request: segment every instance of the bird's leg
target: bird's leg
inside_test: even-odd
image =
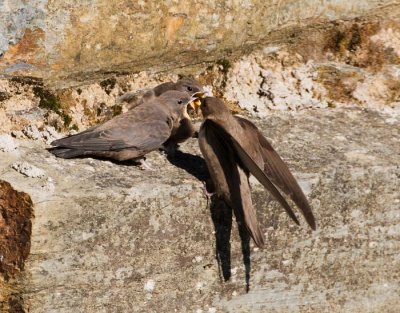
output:
[[[212,196],[216,194],[216,192],[215,191],[211,192],[208,191],[207,186],[207,182],[203,182],[203,192],[207,199],[207,201],[210,201]]]

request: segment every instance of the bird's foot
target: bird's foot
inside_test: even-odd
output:
[[[205,182],[204,185],[202,189],[205,196],[208,201],[210,201],[212,197],[212,196],[216,194],[216,192],[210,192],[207,190],[207,186]]]
[[[168,144],[163,146],[162,146],[161,150],[161,154],[167,157],[174,157],[178,149],[178,145],[176,144]]]
[[[147,163],[145,159],[141,159],[140,161],[139,159],[139,168],[144,171],[155,171],[155,169],[148,163]]]

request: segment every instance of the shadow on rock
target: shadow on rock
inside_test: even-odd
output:
[[[210,209],[211,215],[215,230],[216,246],[216,256],[221,274],[224,281],[228,281],[231,277],[231,249],[230,240],[232,227],[233,211],[231,207],[226,204],[224,201],[214,194],[211,199]],[[238,226],[241,243],[243,259],[243,263],[245,267],[245,272],[246,292],[249,292],[250,270],[250,237],[244,226],[243,222],[238,221]]]
[[[222,278],[227,282],[231,277],[231,249],[230,240],[231,234],[233,213],[232,208],[216,195],[211,196],[210,211],[215,230],[216,248],[216,256]],[[168,155],[167,158],[171,164],[183,169],[187,172],[201,181],[205,183],[205,187],[208,191],[215,189],[212,185],[205,161],[201,157],[177,150],[173,155]],[[250,269],[250,239],[240,215],[236,217],[238,225],[241,242],[243,258],[243,262],[245,267],[246,291],[249,291]]]
[[[218,198],[218,196],[214,195],[211,198],[210,211],[215,230],[216,246],[216,255],[220,271],[225,282],[231,278],[231,250],[230,239],[232,224],[232,210],[223,200]]]
[[[199,156],[186,153],[178,150],[172,155],[167,155],[167,158],[170,163],[184,170],[201,181],[204,182],[209,179],[209,175],[206,164],[203,158]]]

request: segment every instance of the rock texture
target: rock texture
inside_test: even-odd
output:
[[[31,220],[33,217],[33,206],[32,201],[29,195],[23,192],[18,192],[7,182],[0,180],[0,312],[23,312],[23,299],[19,296],[18,281],[20,278],[20,273],[24,268],[25,261],[30,254],[32,224]]]
[[[299,110],[353,105],[383,110],[390,110],[400,106],[400,21],[394,18],[382,20],[375,16],[359,20],[333,22],[292,30],[290,40],[273,42],[235,59],[230,59],[229,54],[208,66],[199,65],[199,71],[193,71],[194,76],[216,95],[224,98],[234,110],[239,111],[243,108],[255,116],[264,117],[272,110]],[[143,91],[165,81],[176,81],[186,70],[182,68],[177,72],[166,71],[154,74],[149,67],[148,71],[124,75],[102,75],[102,80],[92,83],[86,81],[79,86],[52,90],[44,80],[35,78],[17,77],[0,79],[0,132],[13,133],[14,137],[36,139],[40,138],[48,142],[58,137],[56,130],[70,132],[81,130],[102,122],[126,110],[126,105],[116,102],[116,98],[129,91]]]
[[[268,43],[285,43],[296,38],[296,32],[298,28],[341,19],[351,19],[372,15],[385,19],[399,16],[399,1],[393,0],[354,1],[324,1],[309,0],[300,2],[291,0],[277,1],[213,1],[207,0],[195,1],[169,1],[157,2],[121,0],[113,1],[112,6],[107,0],[65,1],[36,0],[32,1],[15,0],[0,2],[0,69],[3,74],[30,76],[45,79],[46,83],[55,86],[64,86],[94,79],[100,79],[111,73],[128,73],[146,70],[162,71],[191,66],[232,56],[239,56],[258,45],[264,46]]]
[[[195,139],[181,145],[182,152],[169,161],[157,152],[151,153],[148,160],[161,170],[153,172],[143,172],[134,166],[90,159],[65,160],[56,158],[44,150],[44,145],[38,141],[18,140],[18,153],[0,152],[2,178],[12,182],[13,186],[30,194],[36,207],[31,251],[19,291],[25,307],[31,312],[326,312],[397,312],[400,307],[400,260],[398,256],[400,231],[400,170],[398,164],[400,133],[400,115],[353,108],[306,110],[291,114],[278,112],[272,113],[264,119],[254,119],[290,166],[310,199],[318,221],[318,230],[314,232],[294,225],[283,211],[259,185],[253,182],[254,198],[261,223],[267,237],[265,250],[251,248],[250,255],[243,254],[235,222],[232,227],[231,246],[224,252],[231,255],[230,266],[226,258],[220,266],[231,274],[230,281],[224,282],[216,257],[216,231],[221,231],[225,219],[214,209],[210,210],[202,190],[206,171]],[[43,170],[46,177],[27,177],[12,169],[14,162],[26,162]],[[246,270],[250,289],[246,294]]]
[[[25,259],[29,256],[30,246],[31,229],[32,227],[31,220],[33,216],[33,207],[31,199],[28,194],[14,190],[10,184],[4,181],[0,181],[0,206],[1,212],[0,226],[1,230],[0,243],[0,273],[6,278],[11,276],[22,269],[23,269]]]
[[[26,193],[17,192],[4,182],[5,198],[0,194],[0,270],[0,311],[13,312],[241,312],[399,312],[400,246],[400,171],[398,157],[400,153],[400,4],[399,0],[337,1],[141,1],[116,0],[50,1],[0,1],[0,177],[31,196],[35,209],[30,256],[22,273],[23,262],[29,251],[27,237],[33,210]],[[182,145],[182,152],[168,160],[157,152],[151,153],[148,160],[160,170],[144,173],[130,163],[119,164],[91,159],[61,160],[45,151],[46,144],[61,136],[88,128],[128,109],[115,100],[125,92],[151,88],[162,82],[174,80],[186,75],[194,76],[212,93],[224,99],[231,109],[254,119],[289,164],[310,199],[318,220],[318,230],[314,232],[293,225],[275,202],[253,181],[254,199],[267,240],[266,249],[260,250],[241,242],[235,224],[215,200],[208,204],[203,194],[203,182],[208,176],[195,139]],[[4,207],[21,208],[23,221],[10,219],[2,213]],[[4,206],[4,199],[20,195],[26,206],[20,200]],[[3,274],[6,267],[13,272],[13,276]],[[227,241],[232,230],[231,246]]]

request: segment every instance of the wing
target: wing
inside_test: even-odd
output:
[[[116,104],[120,104],[124,102],[130,103],[133,102],[139,102],[139,101],[145,94],[153,92],[152,91],[152,89],[142,89],[135,91],[131,92],[127,92],[116,99]]]
[[[240,117],[236,117],[246,132],[256,132],[259,143],[261,147],[260,151],[264,161],[264,172],[269,179],[279,188],[293,200],[300,209],[307,222],[314,231],[316,228],[315,218],[312,212],[312,210],[303,192],[287,166],[265,137],[261,133],[255,125],[249,121]]]
[[[233,147],[239,158],[243,164],[248,170],[275,198],[283,207],[287,213],[292,219],[295,223],[299,225],[299,222],[293,211],[285,199],[280,193],[261,168],[257,164],[252,158],[239,143],[235,138],[225,131],[225,129],[215,122],[210,120],[208,121],[212,124],[216,132],[223,134],[231,143]]]
[[[131,111],[129,114],[121,115],[103,124],[92,129],[72,136],[57,140],[52,142],[51,145],[64,148],[77,149],[85,151],[116,151],[126,149],[136,149],[146,151],[150,151],[159,148],[169,137],[171,133],[172,123],[171,119],[165,114],[150,107],[143,107],[137,112]]]
[[[236,217],[238,221],[242,221],[245,227],[257,246],[262,247],[264,244],[264,237],[258,222],[251,198],[251,194],[247,172],[239,166],[237,160],[233,151],[233,147],[229,145],[223,134],[214,125],[211,121],[207,120],[202,124],[199,133],[199,142],[200,148],[204,157],[212,179],[219,194],[222,194],[224,198],[233,209]]]

